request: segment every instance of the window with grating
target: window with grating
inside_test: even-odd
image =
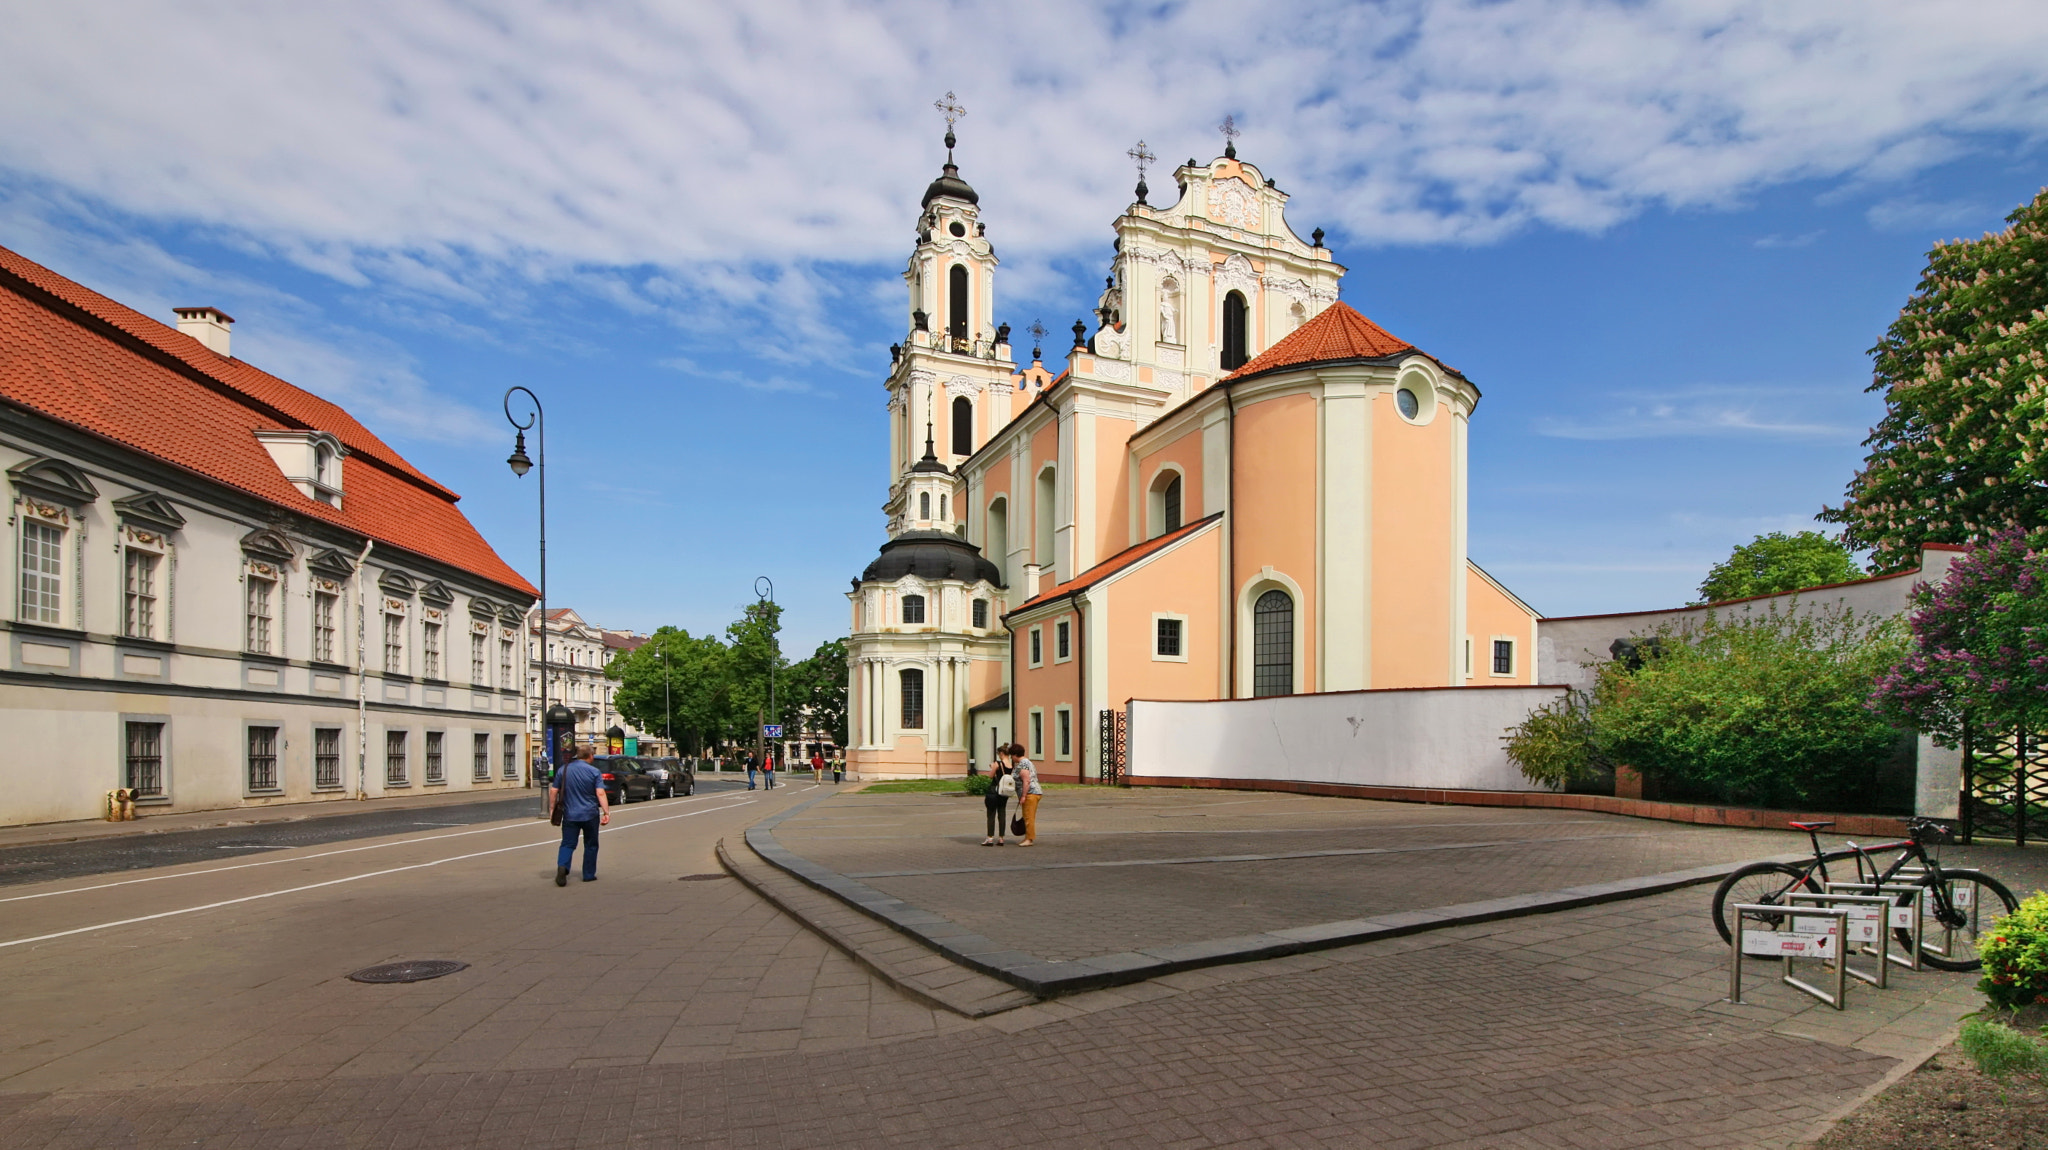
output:
[[[901,726],[905,729],[916,730],[924,728],[924,676],[921,669],[906,669],[899,672],[901,704]]]
[[[1293,626],[1294,604],[1288,592],[1276,588],[1263,593],[1255,603],[1253,614],[1253,696],[1258,697],[1293,694]]]
[[[341,786],[341,744],[342,730],[338,728],[314,728],[314,747],[315,787],[321,789],[333,789]]]
[[[247,737],[246,777],[248,791],[274,790],[278,788],[277,767],[278,737],[279,728],[270,726],[251,726],[246,729]]]
[[[161,796],[164,792],[163,781],[163,732],[165,724],[158,722],[126,722],[125,785],[141,797]]]

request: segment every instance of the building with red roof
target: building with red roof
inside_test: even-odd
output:
[[[178,308],[175,326],[150,318],[3,247],[0,251],[0,462],[9,479],[10,535],[0,566],[10,592],[0,698],[12,738],[10,761],[61,768],[11,780],[0,792],[0,824],[97,817],[110,790],[132,791],[144,813],[523,785],[527,773],[525,652],[519,629],[537,591],[493,550],[458,508],[458,495],[427,477],[343,409],[231,355],[232,318],[214,307]]]
[[[1172,204],[1151,205],[1145,184],[1115,223],[1116,247],[1092,322],[1076,321],[1064,372],[1047,370],[1041,342],[1022,367],[993,304],[997,262],[973,191],[951,160],[925,195],[907,271],[907,331],[887,376],[892,481],[884,508],[889,539],[850,591],[849,766],[864,777],[956,774],[991,761],[997,745],[1019,742],[1048,778],[1101,778],[1106,768],[1096,724],[1131,699],[1224,700],[1373,689],[1533,684],[1537,614],[1466,555],[1466,431],[1480,392],[1463,374],[1337,299],[1343,272],[1317,230],[1304,240],[1285,222],[1287,195],[1230,147],[1215,160],[1178,166]]]

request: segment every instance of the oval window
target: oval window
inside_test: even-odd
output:
[[[1410,420],[1417,418],[1420,410],[1420,402],[1415,392],[1408,388],[1402,388],[1396,392],[1396,400],[1397,408],[1403,417]]]
[[[956,237],[964,237],[967,233],[966,229],[961,222],[956,221],[950,224],[949,230],[952,235]]]

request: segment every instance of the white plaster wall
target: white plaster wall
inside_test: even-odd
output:
[[[1128,772],[1136,776],[1270,780],[1367,785],[1528,791],[1542,789],[1524,778],[1503,753],[1502,735],[1534,709],[1560,697],[1562,688],[1540,686],[1376,691],[1297,695],[1255,700],[1190,702],[1133,701],[1129,714]]]

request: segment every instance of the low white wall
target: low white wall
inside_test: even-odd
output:
[[[1299,695],[1250,700],[1193,702],[1132,701],[1128,715],[1127,772],[1132,776],[1295,781],[1338,784],[1526,791],[1543,789],[1525,779],[1505,755],[1502,736],[1535,709],[1563,695],[1563,688],[1554,686],[1390,690]]]

